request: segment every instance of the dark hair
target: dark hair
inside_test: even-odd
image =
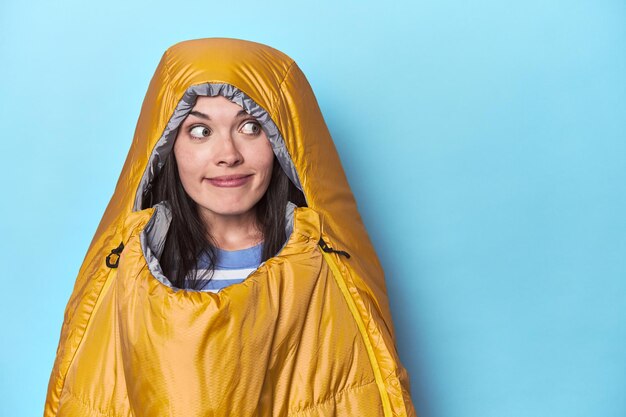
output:
[[[143,201],[142,208],[151,207],[154,203],[167,200],[172,214],[172,219],[167,234],[165,245],[159,261],[164,274],[176,288],[197,288],[198,283],[195,266],[199,256],[204,252],[208,255],[211,275],[216,261],[215,242],[208,229],[201,219],[197,204],[189,196],[184,189],[179,177],[176,159],[172,150],[169,154],[160,172],[154,180],[151,192],[147,194]],[[306,207],[305,195],[297,188],[287,176],[274,154],[274,159],[271,178],[267,191],[258,202],[256,208],[257,221],[261,228],[264,238],[262,262],[276,255],[286,241],[285,227],[286,205],[289,200],[299,207]],[[191,284],[185,284],[187,274]]]

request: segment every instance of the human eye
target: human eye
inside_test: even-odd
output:
[[[195,139],[201,139],[209,135],[211,131],[208,127],[201,125],[195,125],[197,126],[192,126],[189,130],[189,134]]]
[[[244,133],[253,135],[257,135],[260,134],[261,130],[262,130],[260,125],[258,122],[249,120],[249,121],[245,122],[243,126]]]

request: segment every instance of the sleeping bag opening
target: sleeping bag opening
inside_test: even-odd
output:
[[[237,88],[232,85],[224,83],[204,83],[189,87],[177,105],[162,134],[153,149],[139,184],[135,198],[133,211],[138,211],[153,207],[155,211],[140,236],[142,250],[152,276],[169,287],[188,290],[195,290],[196,282],[196,270],[187,266],[179,270],[179,266],[182,262],[179,250],[169,246],[176,238],[168,238],[173,215],[173,207],[167,196],[180,196],[176,201],[187,200],[191,203],[191,198],[185,191],[180,189],[176,161],[173,157],[173,147],[180,127],[187,116],[195,106],[197,98],[201,96],[223,96],[241,107],[259,122],[269,141],[275,156],[273,170],[277,172],[282,171],[288,179],[282,178],[279,194],[286,202],[284,221],[278,223],[284,226],[284,237],[272,237],[274,243],[263,256],[274,256],[281,252],[291,236],[294,226],[294,208],[299,207],[308,207],[296,169],[280,132],[266,110]],[[192,272],[192,288],[187,287],[185,277]],[[195,224],[191,216],[186,216],[185,224]],[[187,251],[184,256],[189,258],[191,252]],[[194,263],[192,259],[187,259],[188,264]]]

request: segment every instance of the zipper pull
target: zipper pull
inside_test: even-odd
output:
[[[116,248],[112,249],[110,254],[106,257],[106,265],[110,268],[117,268],[119,263],[119,256],[125,247],[122,241],[119,246]],[[110,259],[112,255],[117,255],[117,260],[116,258],[115,263],[112,263]]]
[[[328,253],[333,252],[346,256],[349,260],[350,256],[348,252],[340,250],[336,250],[329,247],[324,240],[320,237],[320,239],[318,243],[320,247],[321,247],[323,251]]]

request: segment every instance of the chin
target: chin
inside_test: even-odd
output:
[[[226,206],[216,207],[210,207],[206,205],[200,205],[203,209],[208,211],[217,215],[226,216],[232,216],[245,214],[253,208],[253,205],[243,205],[239,204],[237,205]]]

